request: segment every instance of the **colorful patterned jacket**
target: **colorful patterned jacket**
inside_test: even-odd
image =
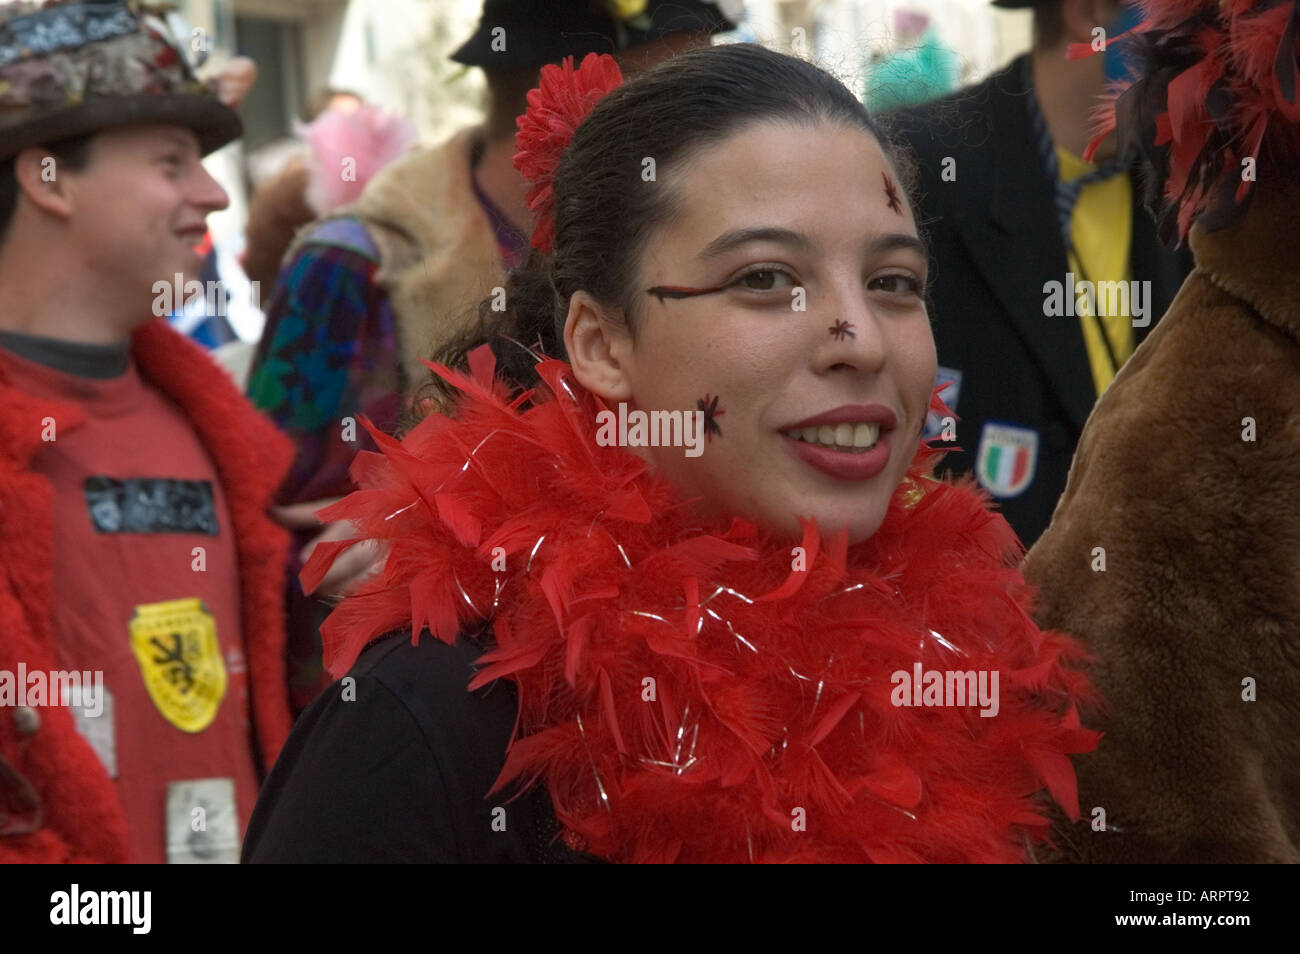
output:
[[[361,199],[306,227],[287,252],[267,310],[267,321],[248,382],[248,395],[295,443],[297,450],[291,473],[278,492],[278,503],[291,504],[344,495],[353,489],[347,472],[358,450],[375,449],[358,418],[363,415],[387,432],[398,425],[406,394],[428,374],[421,361],[452,333],[521,257],[525,240],[475,184],[471,171],[484,144],[482,129],[465,129],[438,146],[417,149],[383,169],[366,187]],[[300,711],[328,681],[320,665],[319,626],[330,606],[301,592],[298,552],[317,531],[299,532],[290,556],[286,597],[289,625],[289,664],[295,711]]]

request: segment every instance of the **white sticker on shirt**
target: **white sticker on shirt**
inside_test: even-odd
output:
[[[110,779],[116,779],[118,775],[115,728],[114,702],[112,694],[103,684],[101,678],[98,685],[61,687],[61,704],[68,707],[74,719],[77,731],[91,747],[103,765]]]
[[[166,838],[168,863],[238,863],[240,849],[235,798],[235,782],[231,777],[169,782],[166,806]]]

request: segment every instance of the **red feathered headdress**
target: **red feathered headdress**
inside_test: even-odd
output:
[[[577,128],[604,95],[621,84],[624,79],[615,60],[610,55],[589,53],[575,71],[572,57],[566,57],[559,66],[547,65],[541,69],[539,86],[527,93],[528,109],[517,121],[515,168],[532,183],[526,199],[537,220],[530,244],[544,253],[551,250],[554,237],[555,203],[553,191],[553,180],[562,156]]]
[[[1300,23],[1296,0],[1140,0],[1144,21],[1122,40],[1130,44],[1135,79],[1116,88],[1099,114],[1099,133],[1084,156],[1089,159],[1102,139],[1117,129],[1122,150],[1135,143],[1148,163],[1147,205],[1156,213],[1161,239],[1168,242],[1176,235],[1181,245],[1194,219],[1207,231],[1230,227],[1243,217],[1256,179],[1255,165],[1262,155],[1275,164],[1300,157],[1300,63],[1297,58]],[[1091,53],[1088,44],[1073,44],[1070,57]]]

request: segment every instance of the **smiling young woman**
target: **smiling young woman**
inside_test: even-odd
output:
[[[858,101],[833,77],[807,62],[754,46],[732,45],[687,52],[625,84],[607,57],[546,69],[520,124],[518,167],[533,182],[534,250],[500,295],[480,303],[477,324],[439,355],[442,408],[353,468],[361,490],[328,512],[389,549],[384,568],[335,610],[324,630],[327,660],[342,680],[305,712],[263,793],[244,848],[247,860],[1017,861],[1046,829],[1047,789],[1066,814],[1077,815],[1069,753],[1091,750],[1097,737],[1079,726],[1075,705],[1089,694],[1074,643],[1032,625],[1013,532],[972,489],[931,478],[938,453],[920,442],[937,363],[925,305],[927,258],[907,195],[907,171]],[[618,448],[596,439],[598,414],[620,404],[641,412],[698,414],[708,442],[696,456],[657,441]],[[941,689],[943,684],[1000,686],[1000,699],[983,701]],[[304,575],[319,576],[349,541],[320,547]],[[939,676],[899,695],[894,676],[917,671]]]

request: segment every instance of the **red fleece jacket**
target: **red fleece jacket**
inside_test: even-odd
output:
[[[141,374],[181,408],[213,458],[227,498],[239,562],[242,627],[256,740],[265,769],[273,763],[291,727],[285,671],[282,595],[287,534],[267,516],[267,508],[292,459],[289,441],[253,409],[227,376],[204,351],[156,318],[135,332],[132,352]],[[129,862],[125,816],[115,788],[91,747],[78,734],[69,709],[48,706],[37,710],[39,726],[18,710],[0,709],[0,863]],[[43,418],[54,418],[61,434],[87,424],[76,406],[35,399],[15,389],[0,371],[0,669],[15,672],[22,661],[29,671],[58,669],[52,632],[53,502],[50,481],[32,469],[32,459],[42,446]]]

